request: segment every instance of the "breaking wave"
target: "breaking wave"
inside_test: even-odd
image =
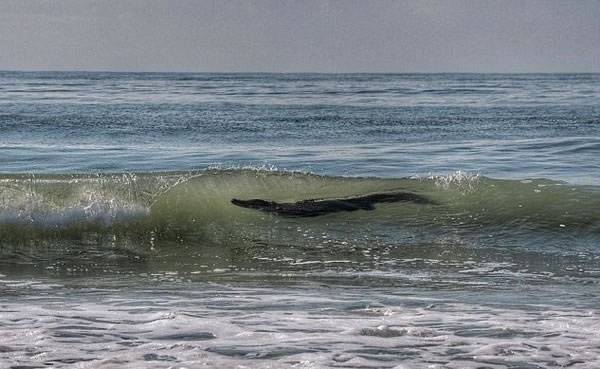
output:
[[[338,227],[360,224],[395,224],[398,228],[419,227],[448,227],[477,229],[486,226],[502,227],[506,230],[518,228],[557,230],[597,231],[600,223],[600,193],[597,188],[577,186],[545,179],[501,180],[458,172],[445,176],[437,176],[394,179],[331,177],[307,173],[244,169],[210,169],[194,172],[107,174],[85,175],[6,175],[0,178],[0,234],[4,237],[43,237],[47,235],[70,235],[84,231],[143,234],[151,232],[154,236],[175,237],[191,236],[210,238],[220,232],[235,234],[253,229],[272,232],[276,227],[298,223],[320,225],[327,224]],[[308,199],[331,199],[390,192],[392,191],[410,192],[431,199],[436,205],[406,203],[378,204],[375,211],[329,214],[313,220],[287,220],[255,210],[239,208],[231,204],[231,199],[264,199],[281,202],[295,202]]]

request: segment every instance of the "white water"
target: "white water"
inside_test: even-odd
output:
[[[182,280],[176,273],[146,277],[160,279],[161,288],[152,283],[134,288],[118,286],[78,287],[78,294],[70,291],[78,282],[50,283],[41,281],[0,279],[0,293],[4,296],[0,308],[0,368],[18,364],[33,367],[74,368],[321,368],[329,367],[344,368],[596,368],[600,365],[600,313],[589,305],[580,306],[552,301],[552,289],[541,284],[536,298],[511,303],[503,292],[476,288],[459,293],[419,290],[408,288],[378,288],[326,286],[315,283],[276,287],[260,287],[252,284],[202,283]],[[528,286],[521,286],[525,295],[531,293]]]

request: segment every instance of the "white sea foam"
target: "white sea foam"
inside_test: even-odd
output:
[[[58,284],[39,290],[33,295],[18,295],[4,299],[0,319],[0,361],[8,365],[50,365],[54,367],[103,368],[137,367],[154,368],[172,367],[309,368],[370,366],[375,367],[416,368],[541,367],[595,368],[600,365],[600,318],[598,310],[524,303],[520,305],[484,304],[431,297],[427,294],[390,297],[395,291],[380,288],[376,291],[367,289],[238,287],[214,284],[190,285],[171,289],[153,290],[131,289],[124,291],[100,289],[66,291]],[[0,283],[0,288],[24,289],[13,281]]]
[[[437,175],[428,177],[428,179],[434,180],[436,185],[437,186],[443,189],[454,187],[464,190],[471,190],[475,188],[478,184],[480,179],[480,173],[474,173],[464,172],[459,170],[453,173],[446,175]]]
[[[118,223],[140,218],[149,214],[149,209],[139,205],[130,205],[122,206],[116,205],[112,200],[107,202],[93,202],[80,206],[72,206],[60,209],[41,209],[34,206],[27,208],[4,210],[0,210],[0,224],[13,225],[34,225],[38,228],[42,229],[46,228],[63,227],[73,225],[93,225],[107,227]]]

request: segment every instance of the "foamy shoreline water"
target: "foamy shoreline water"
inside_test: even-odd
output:
[[[592,368],[599,364],[598,311],[589,305],[579,307],[567,301],[556,305],[547,287],[541,286],[537,299],[508,304],[506,292],[491,289],[487,291],[444,292],[405,288],[324,286],[306,281],[302,286],[262,287],[246,283],[230,284],[189,282],[175,285],[164,280],[162,287],[118,288],[94,288],[78,287],[75,294],[69,280],[66,285],[2,279],[0,286],[20,290],[13,296],[6,294],[2,306],[0,344],[2,361],[9,366],[16,365],[93,368],[143,367],[147,368],[226,367],[266,368],[271,367],[293,368],[356,367],[411,368],[552,367]]]

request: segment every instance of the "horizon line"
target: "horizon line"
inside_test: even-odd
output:
[[[435,74],[515,74],[523,75],[532,74],[600,74],[600,70],[596,71],[566,71],[544,72],[493,72],[489,71],[483,72],[477,72],[473,71],[467,72],[446,71],[426,72],[411,71],[409,72],[387,71],[376,71],[370,72],[364,71],[342,72],[294,71],[200,71],[178,70],[167,71],[155,70],[143,70],[139,71],[131,70],[113,70],[91,69],[0,69],[0,73],[95,73],[110,73],[121,74],[128,73],[151,74],[274,74],[286,75],[295,74],[311,74],[334,75],[363,75],[367,74],[394,75],[412,75]]]

